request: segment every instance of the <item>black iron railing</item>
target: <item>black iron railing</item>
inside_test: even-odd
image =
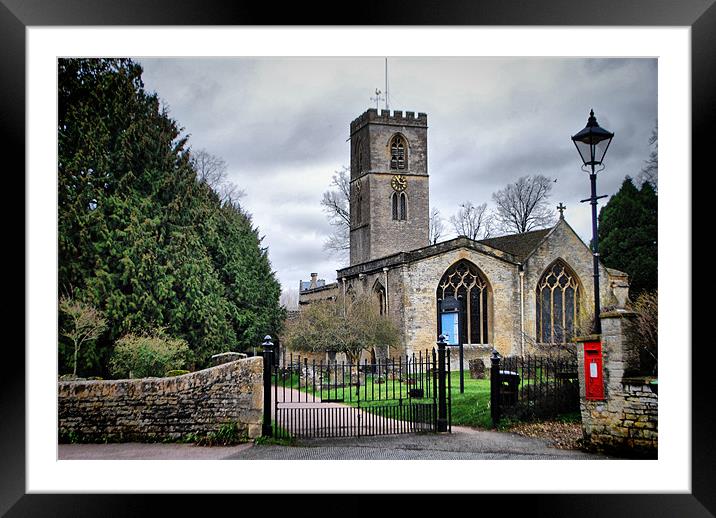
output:
[[[492,417],[494,426],[504,417],[526,420],[553,417],[561,414],[579,411],[579,389],[576,359],[568,356],[536,356],[530,355],[501,358],[493,354],[492,363],[491,388]]]
[[[317,360],[290,353],[284,356],[284,362],[274,366],[267,362],[271,369],[270,385],[265,385],[272,394],[272,405],[275,434],[279,437],[338,437],[395,434],[434,431],[438,430],[439,382],[439,361],[434,350],[387,359],[378,359],[373,363]],[[448,398],[444,404],[448,412],[448,431],[450,428],[450,402]],[[446,372],[449,384],[449,355],[442,372]]]

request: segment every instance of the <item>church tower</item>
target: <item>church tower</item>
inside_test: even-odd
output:
[[[369,109],[350,124],[351,153],[350,202],[350,266],[401,252],[413,250],[429,245],[429,201],[427,159],[427,114],[397,111]]]

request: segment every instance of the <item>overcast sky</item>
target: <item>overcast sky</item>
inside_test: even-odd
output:
[[[578,201],[589,196],[589,176],[581,172],[579,156],[569,137],[584,127],[592,107],[600,125],[616,134],[605,159],[606,169],[598,175],[598,194],[614,195],[627,175],[636,177],[649,153],[649,138],[657,120],[657,59],[467,58],[388,58],[390,109],[428,113],[428,171],[430,175],[430,205],[440,210],[448,230],[447,218],[466,200],[491,205],[491,194],[524,175],[542,174],[555,179],[549,204],[565,203],[565,217],[586,243],[591,237],[590,206]],[[349,122],[376,103],[371,100],[377,87],[384,91],[385,58],[290,58],[266,58],[136,59],[143,65],[145,88],[157,92],[172,116],[189,135],[192,149],[205,149],[227,161],[229,178],[247,193],[241,203],[252,213],[283,289],[295,288],[314,271],[331,283],[342,263],[322,249],[325,236],[332,230],[320,205],[321,194],[329,188],[333,173],[349,164]]]

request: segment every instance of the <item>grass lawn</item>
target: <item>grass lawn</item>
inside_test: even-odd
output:
[[[459,387],[460,375],[459,371],[455,372],[451,372],[452,424],[460,426],[469,426],[483,428],[491,428],[492,424],[490,412],[490,379],[471,379],[468,371],[465,373],[464,382],[464,393],[460,394]]]
[[[452,371],[450,375],[451,401],[451,425],[473,427],[485,429],[492,428],[490,401],[490,379],[470,379],[469,371],[465,371],[464,386],[464,394],[459,393],[459,371]],[[371,413],[371,408],[395,404],[401,399],[405,402],[408,398],[408,390],[412,388],[425,388],[428,398],[410,398],[414,403],[432,403],[432,393],[427,392],[427,379],[410,384],[391,379],[385,380],[381,383],[373,383],[371,374],[367,378],[367,386],[365,377],[361,374],[360,407]],[[327,389],[317,385],[314,391],[312,383],[307,388],[304,380],[299,387],[298,376],[294,374],[291,378],[284,381],[278,380],[279,388],[284,382],[287,389],[291,387],[324,400],[340,401],[345,405],[358,406],[355,386]],[[581,415],[577,412],[556,417],[555,422],[572,423],[581,421]],[[498,430],[507,430],[520,421],[505,418],[498,426]],[[432,376],[428,383],[432,384]],[[523,380],[528,383],[533,380]]]

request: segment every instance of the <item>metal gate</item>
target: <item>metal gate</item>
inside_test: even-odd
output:
[[[351,363],[332,361],[318,361],[291,354],[283,358],[283,362],[273,365],[268,357],[263,364],[269,366],[271,373],[270,385],[265,386],[271,391],[273,434],[276,438],[291,437],[311,438],[369,436],[450,430],[449,371],[449,358],[445,358],[444,350],[438,355],[434,350],[391,359]],[[441,393],[445,404],[439,404]]]

